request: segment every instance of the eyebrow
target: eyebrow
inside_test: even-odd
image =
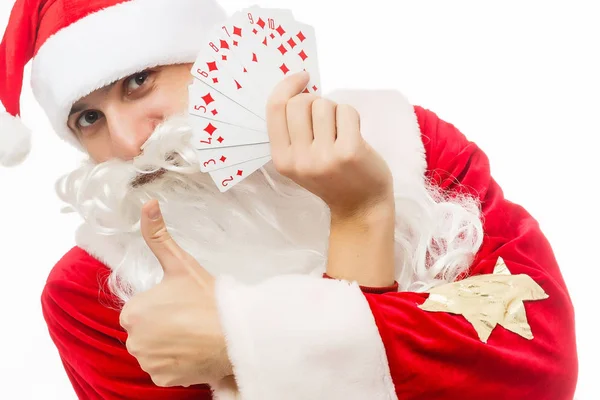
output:
[[[74,114],[79,112],[89,107],[88,106],[88,105],[84,103],[79,103],[75,105],[74,104],[69,113],[69,117],[70,117]]]
[[[84,103],[77,103],[72,106],[72,107],[69,113],[69,117],[70,117],[74,114],[84,110],[88,108],[90,108],[88,104]],[[117,81],[100,88],[99,91],[105,92],[109,90],[115,85],[119,82]]]

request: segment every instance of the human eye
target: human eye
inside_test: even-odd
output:
[[[129,95],[134,92],[147,83],[151,73],[151,71],[147,70],[135,74],[125,79],[124,84],[125,91]]]
[[[83,129],[91,126],[97,122],[102,116],[101,112],[93,110],[86,110],[80,114],[77,120],[77,128]]]

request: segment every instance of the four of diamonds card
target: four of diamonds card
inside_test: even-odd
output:
[[[203,45],[191,71],[195,79],[189,87],[189,112],[193,130],[192,143],[198,156],[202,172],[209,173],[221,192],[225,192],[271,161],[269,140],[266,125],[266,105],[273,88],[288,75],[305,70],[310,73],[310,81],[304,92],[321,95],[315,32],[311,26],[296,21],[289,10],[264,8],[254,6],[233,14],[224,24],[217,27],[204,38]]]

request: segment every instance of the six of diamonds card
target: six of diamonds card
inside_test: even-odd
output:
[[[227,191],[270,161],[270,148],[266,125],[265,107],[273,88],[288,75],[305,70],[310,73],[310,81],[304,92],[321,95],[315,32],[311,26],[296,21],[289,10],[263,8],[254,6],[233,14],[223,25],[217,27],[205,37],[203,44],[191,71],[196,80],[189,86],[189,112],[193,128],[192,143],[198,156],[202,172],[208,172],[222,193]]]

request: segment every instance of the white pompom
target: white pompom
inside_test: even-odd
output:
[[[0,110],[0,165],[7,167],[15,166],[23,162],[29,154],[31,147],[31,132],[22,122],[20,118],[11,115]]]

